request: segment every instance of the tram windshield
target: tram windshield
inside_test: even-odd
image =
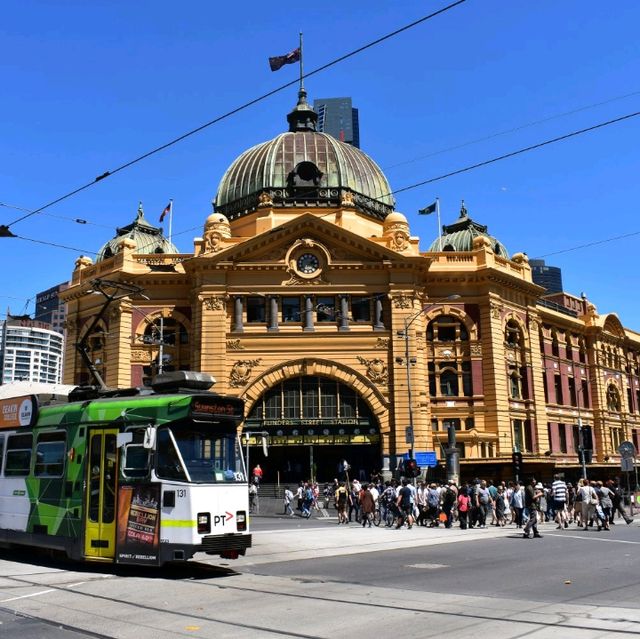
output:
[[[159,478],[187,481],[197,483],[235,483],[247,481],[239,441],[235,432],[212,432],[211,425],[192,423],[185,424],[176,424],[158,429],[157,438],[157,454],[156,473]]]

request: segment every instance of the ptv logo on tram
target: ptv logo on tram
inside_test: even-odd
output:
[[[212,522],[214,527],[220,525],[224,526],[227,521],[231,520],[235,516],[231,513],[226,511],[223,515],[213,515]]]

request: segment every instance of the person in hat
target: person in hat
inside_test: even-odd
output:
[[[542,536],[538,531],[538,514],[540,506],[540,501],[543,495],[542,484],[538,489],[538,484],[533,477],[525,489],[525,508],[527,509],[529,517],[523,531],[523,538],[529,539],[532,538],[541,538]]]

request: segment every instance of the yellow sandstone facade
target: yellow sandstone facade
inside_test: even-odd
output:
[[[315,118],[302,93],[289,118],[290,131],[239,156],[222,179],[214,208],[190,254],[181,254],[138,213],[138,219],[104,247],[97,262],[78,258],[67,292],[67,345],[64,383],[90,383],[90,375],[74,345],[85,336],[89,355],[110,388],[144,385],[160,368],[204,371],[216,377],[215,391],[240,396],[246,401],[246,431],[269,434],[269,457],[265,460],[259,447],[252,446],[251,459],[264,465],[266,481],[292,481],[305,478],[334,479],[338,462],[347,458],[355,473],[366,476],[375,469],[391,474],[408,451],[434,454],[439,466],[428,473],[442,477],[448,431],[455,431],[463,477],[513,478],[512,452],[522,452],[524,473],[546,478],[559,470],[572,479],[582,472],[577,452],[579,422],[592,428],[594,473],[605,477],[620,474],[619,444],[625,439],[640,444],[640,335],[621,326],[615,314],[600,316],[590,301],[564,294],[549,298],[533,281],[527,257],[522,252],[508,257],[505,249],[462,209],[460,220],[446,228],[442,243],[422,251],[404,215],[395,211],[386,178],[365,154],[314,130]],[[89,336],[86,332],[105,303],[105,289],[116,297]],[[120,298],[118,283],[142,289]]]

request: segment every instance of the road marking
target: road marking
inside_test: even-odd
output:
[[[0,600],[0,603],[5,603],[27,598],[41,595],[57,591],[54,589],[49,589],[42,591],[38,592],[16,597],[3,600]]]
[[[640,541],[632,541],[613,539],[608,539],[600,537],[587,536],[573,535],[553,533],[545,533],[545,536],[550,536],[562,538],[564,537],[568,538],[589,540],[592,541],[599,541],[612,543],[616,543],[638,545],[640,544]]]
[[[419,563],[417,564],[411,564],[405,567],[409,568],[423,569],[432,570],[444,568],[448,568],[448,565],[433,563]]]

